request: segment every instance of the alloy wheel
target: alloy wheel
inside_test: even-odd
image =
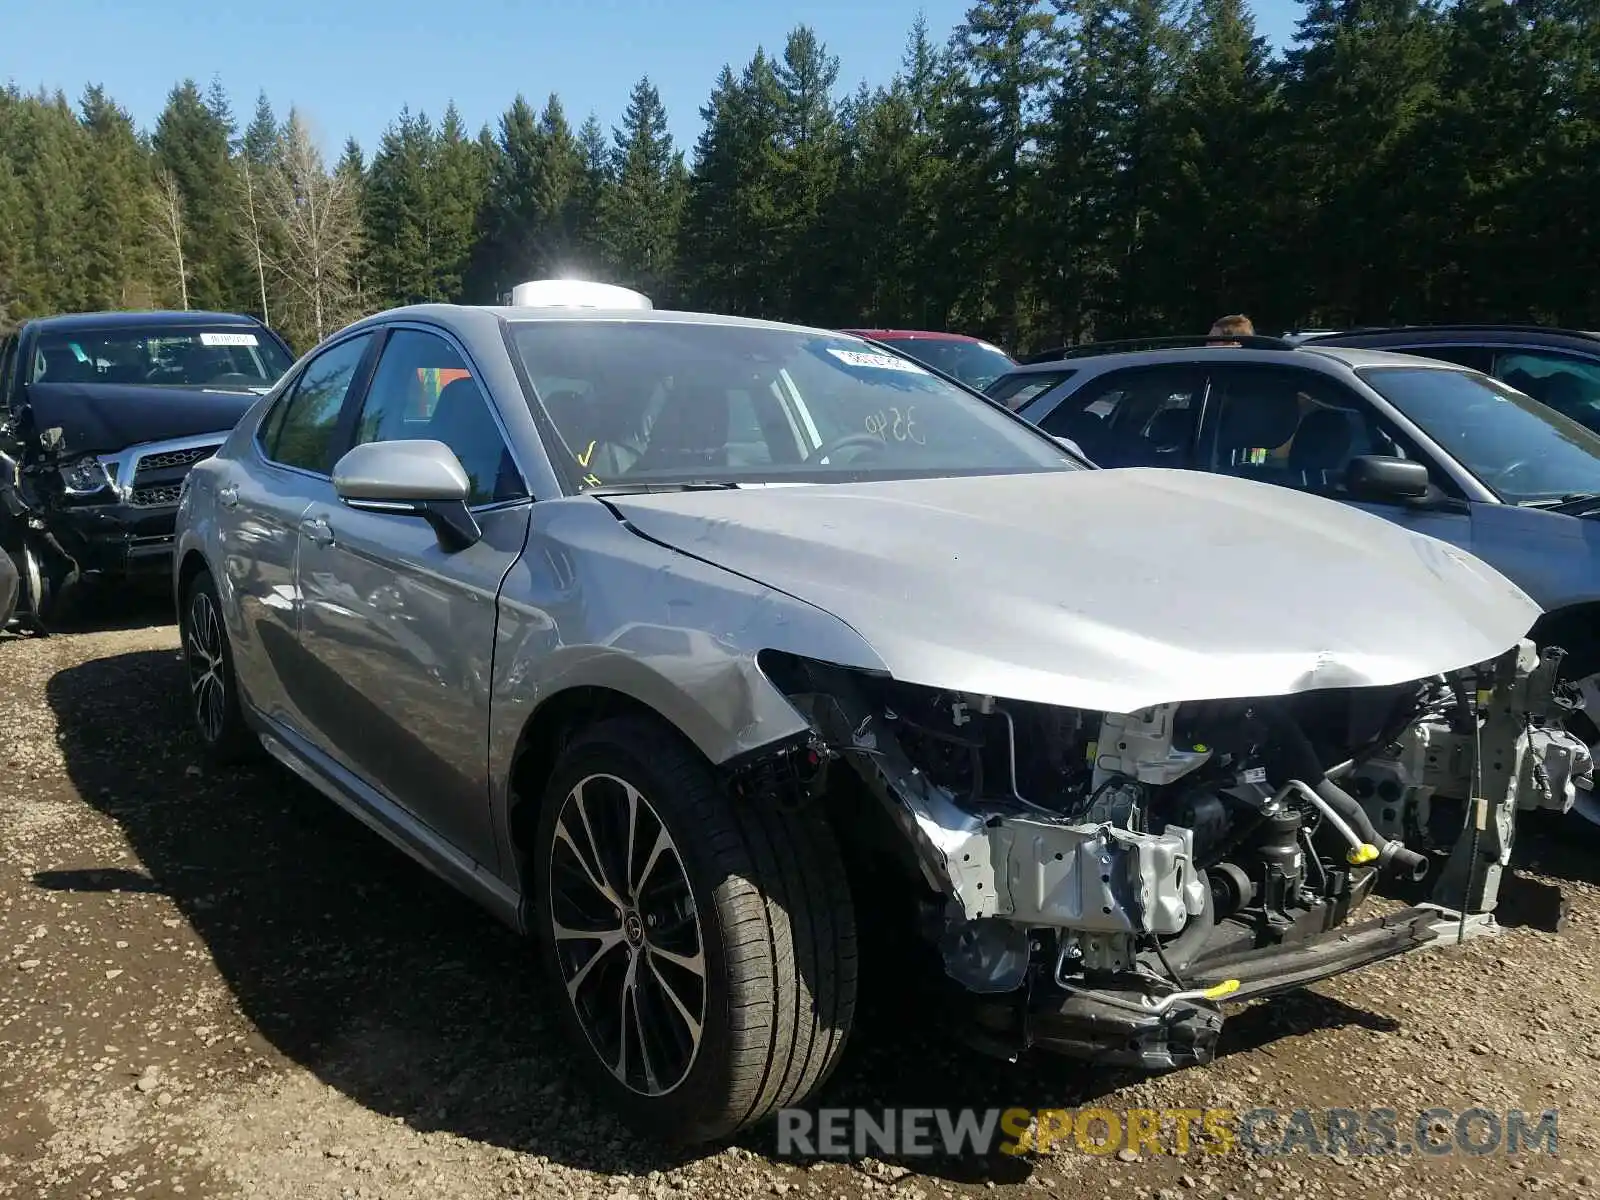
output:
[[[550,841],[548,910],[561,980],[574,1011],[595,1053],[619,1082],[640,1095],[658,1097],[673,1091],[688,1076],[700,1048],[707,1007],[707,968],[701,924],[678,848],[656,810],[635,786],[612,774],[584,776],[564,797]]]
[[[190,679],[192,710],[201,735],[210,744],[217,744],[223,737],[226,718],[226,673],[221,622],[215,603],[204,590],[196,590],[191,599],[185,641],[185,656]]]

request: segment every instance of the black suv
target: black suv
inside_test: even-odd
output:
[[[0,338],[0,543],[21,578],[15,616],[39,629],[61,586],[84,573],[117,576],[170,565],[174,521],[181,485],[193,464],[214,452],[243,414],[288,370],[294,358],[283,338],[253,317],[229,313],[157,311],[83,313],[34,319]],[[0,627],[14,614],[0,609]]]
[[[1592,429],[1600,432],[1600,333],[1539,326],[1507,325],[1440,325],[1371,328],[1287,335],[1300,345],[1359,347],[1413,354],[1462,364],[1490,375]]]

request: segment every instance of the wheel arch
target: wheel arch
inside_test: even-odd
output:
[[[525,872],[527,852],[536,830],[545,791],[565,747],[584,730],[609,719],[628,716],[646,719],[672,734],[698,756],[714,767],[716,761],[704,745],[680,724],[634,692],[620,687],[609,684],[575,684],[549,696],[530,713],[522,726],[510,760],[507,791],[507,827],[519,875]]]
[[[183,554],[174,577],[175,583],[175,602],[181,606],[183,596],[191,583],[202,571],[208,571],[209,567],[203,553],[195,548],[191,548]]]

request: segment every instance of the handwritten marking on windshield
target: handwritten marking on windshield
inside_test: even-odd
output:
[[[891,439],[898,442],[910,441],[918,445],[926,445],[925,436],[918,431],[914,415],[916,406],[912,405],[903,410],[895,406],[888,410],[889,416],[882,410],[867,416],[865,422],[867,432],[886,442]]]

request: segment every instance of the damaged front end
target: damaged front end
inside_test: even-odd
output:
[[[1105,713],[933,689],[789,655],[763,654],[762,667],[812,724],[807,787],[820,795],[841,769],[889,814],[926,888],[922,932],[970,1009],[973,1041],[1008,1058],[1033,1045],[1095,1061],[1159,1069],[1211,1060],[1222,1023],[1221,1006],[1298,987],[1491,922],[1519,808],[1567,809],[1591,768],[1587,746],[1561,728],[1561,716],[1579,702],[1555,685],[1562,653],[1523,641],[1491,663],[1397,686],[1324,689],[1284,696],[1162,704],[1136,713]],[[1414,901],[1411,907],[1363,922],[1346,923],[1356,906],[1378,888]]]

